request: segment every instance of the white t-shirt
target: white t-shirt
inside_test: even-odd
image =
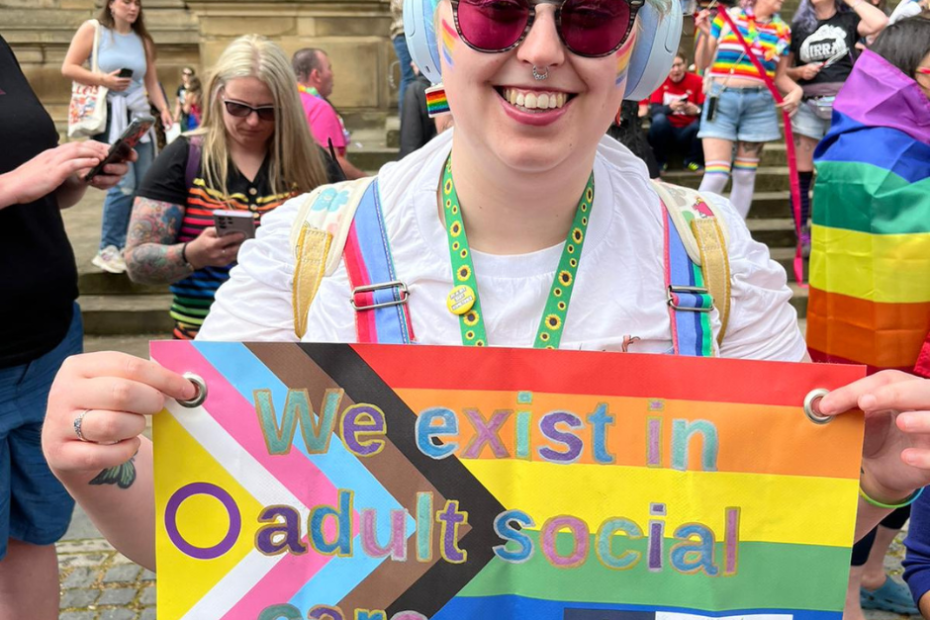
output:
[[[640,352],[669,352],[671,348],[670,321],[664,284],[663,229],[660,202],[650,186],[645,165],[619,143],[607,137],[599,145],[595,165],[595,199],[561,343],[563,349],[606,350]],[[444,163],[450,151],[452,137],[448,131],[402,161],[386,165],[379,174],[381,201],[397,277],[408,286],[411,318],[417,343],[439,345],[461,345],[459,319],[446,308],[446,298],[453,285],[447,238],[438,215],[436,195]],[[229,281],[222,286],[197,339],[224,341],[295,341],[291,291],[295,260],[289,241],[290,230],[303,197],[297,197],[266,216],[255,240],[245,242]],[[720,354],[727,357],[792,361],[800,361],[806,352],[783,268],[770,259],[767,247],[752,240],[746,226],[728,202],[715,196],[728,225],[732,294],[729,326]],[[489,345],[531,348],[562,251],[562,245],[527,254],[503,256],[472,252]],[[356,328],[346,270],[343,263],[331,276],[324,278],[309,311],[306,342],[356,342]],[[716,310],[712,314],[715,335],[720,329]]]

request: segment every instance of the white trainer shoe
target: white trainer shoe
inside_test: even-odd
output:
[[[126,272],[126,264],[119,249],[112,245],[106,247],[97,254],[92,260],[92,264],[109,273],[120,274]]]

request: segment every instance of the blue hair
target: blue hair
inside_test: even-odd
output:
[[[801,0],[798,8],[794,16],[791,26],[792,30],[799,29],[807,31],[813,31],[816,27],[818,21],[814,7],[811,0]],[[841,0],[834,0],[834,6],[837,13],[845,12],[852,10]]]

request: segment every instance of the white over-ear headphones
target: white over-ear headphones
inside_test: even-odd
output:
[[[656,8],[647,2],[638,12],[637,38],[629,65],[626,86],[625,99],[639,101],[650,96],[665,80],[678,49],[681,36],[683,16],[680,0],[671,0],[671,9],[667,15],[661,15]],[[411,58],[421,72],[434,84],[441,83],[441,67],[434,25],[433,13],[440,0],[404,0],[403,15],[406,39]]]

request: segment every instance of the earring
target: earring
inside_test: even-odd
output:
[[[450,109],[445,91],[443,86],[440,82],[440,84],[427,88],[425,92],[428,114],[431,119],[450,112]]]

